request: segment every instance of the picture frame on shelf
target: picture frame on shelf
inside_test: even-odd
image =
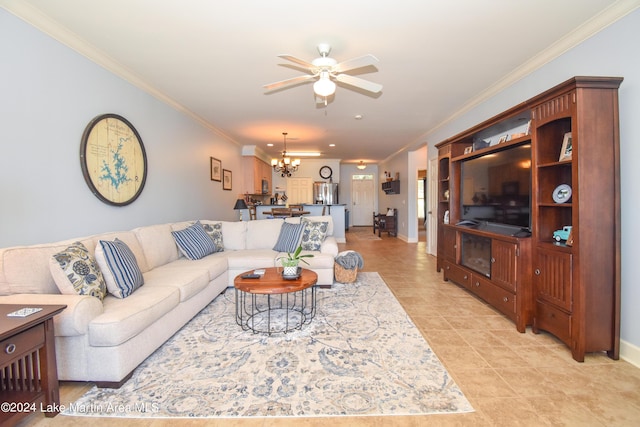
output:
[[[222,175],[221,162],[218,158],[210,157],[210,180],[220,182],[222,179]]]
[[[465,147],[464,152],[464,154],[469,154],[473,152],[473,146],[467,146],[469,147]]]
[[[501,136],[498,142],[498,144],[501,144],[507,142],[509,140],[509,136],[508,134],[506,135]]]
[[[232,173],[230,170],[224,169],[223,168],[222,173],[223,190],[232,190]]]
[[[525,135],[530,135],[531,133],[531,120],[528,120],[525,130]]]
[[[564,135],[562,147],[560,153],[559,162],[568,161],[572,160],[572,133],[567,131]]]

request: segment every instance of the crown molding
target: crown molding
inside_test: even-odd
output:
[[[578,45],[640,7],[640,2],[636,0],[619,0],[544,50],[526,62],[468,101],[462,108],[428,131],[420,140],[425,141],[427,137],[439,129],[459,118],[473,109],[506,89],[517,82]]]
[[[141,77],[117,61],[60,24],[50,18],[32,5],[18,0],[0,0],[0,6],[19,18],[66,46],[100,66],[178,111],[190,117],[204,127],[216,133],[225,139],[237,145],[242,145],[210,123],[158,89],[149,84]]]

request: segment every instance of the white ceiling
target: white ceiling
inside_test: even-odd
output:
[[[635,0],[391,0],[325,0],[318,2],[295,0],[163,0],[0,0],[0,5],[145,90],[184,111],[239,145],[253,145],[272,156],[282,150],[282,132],[287,131],[289,151],[321,151],[324,158],[341,159],[346,162],[381,162],[403,148],[416,148],[425,145],[425,135],[463,110],[507,86],[638,6]],[[369,53],[379,58],[377,69],[357,76],[384,85],[377,97],[340,85],[328,106],[316,106],[311,83],[267,94],[261,86],[302,74],[298,70],[278,65],[287,63],[276,55],[287,54],[310,61],[318,56],[316,46],[320,43],[332,44],[331,56],[339,62]]]

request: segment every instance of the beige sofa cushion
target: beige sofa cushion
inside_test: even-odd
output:
[[[222,221],[222,227],[223,239],[225,251],[232,250],[241,250],[246,248],[246,241],[247,231],[246,227],[247,221],[242,221],[232,222],[226,221]],[[210,223],[221,222],[219,221],[207,221]]]
[[[209,283],[209,272],[204,268],[199,268],[192,264],[182,264],[182,268],[172,265],[181,261],[179,261],[156,268],[144,274],[145,284],[146,287],[174,287],[178,289],[180,293],[180,302],[186,301],[206,287]]]
[[[118,299],[109,294],[103,302],[104,312],[89,324],[89,345],[94,346],[104,347],[119,345],[142,332],[146,328],[177,306],[180,299],[180,292],[177,287],[143,286],[135,291],[132,295],[124,299]]]
[[[49,260],[54,254],[62,251],[78,240],[93,254],[95,246],[93,239],[73,239],[55,243],[27,246],[12,247],[0,249],[0,295],[23,294],[60,294],[59,290],[55,283],[50,271]]]
[[[246,249],[272,249],[277,242],[283,222],[283,219],[261,219],[257,220],[249,221],[247,223]]]
[[[203,269],[208,271],[208,277],[209,281],[212,281],[221,275],[225,273],[228,267],[226,253],[221,252],[209,255],[199,260],[190,260],[184,257],[177,260],[163,267],[168,269],[173,268],[181,270],[184,269]]]
[[[278,253],[270,249],[249,249],[241,251],[231,252],[227,254],[228,265],[229,269],[238,270],[240,269],[247,270],[258,268],[275,267],[275,259]]]
[[[148,265],[149,269],[153,269],[178,259],[180,255],[176,244],[171,234],[172,228],[170,224],[162,224],[136,228],[133,231],[137,237],[143,249]]]

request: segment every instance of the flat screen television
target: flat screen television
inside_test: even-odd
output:
[[[461,162],[461,219],[479,223],[505,225],[520,228],[530,229],[531,225],[531,143],[527,143],[520,145],[516,145],[478,157],[471,158]]]

